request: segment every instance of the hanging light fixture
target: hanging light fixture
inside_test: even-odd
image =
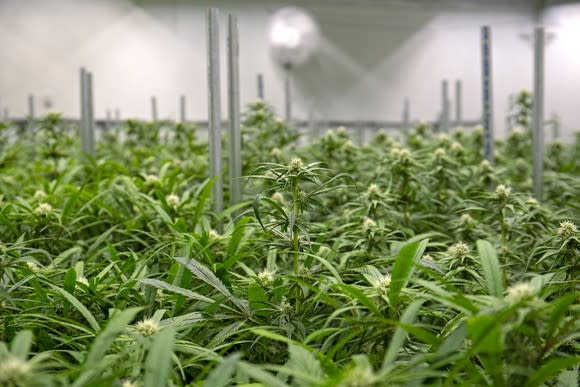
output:
[[[272,54],[277,63],[286,69],[293,68],[302,65],[314,56],[318,49],[320,41],[320,35],[318,25],[315,20],[308,12],[301,8],[295,7],[287,7],[277,10],[271,17],[269,25],[269,41]]]

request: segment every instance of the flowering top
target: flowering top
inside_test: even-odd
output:
[[[168,205],[175,209],[179,206],[180,202],[180,197],[174,194],[171,194],[166,197],[166,201]]]
[[[491,164],[488,160],[482,160],[479,165],[479,167],[482,171],[487,172],[489,172],[493,170],[493,168]]]
[[[147,175],[145,179],[145,183],[148,185],[154,185],[158,183],[159,183],[160,180],[158,176],[150,174],[151,175]]]
[[[48,216],[52,211],[52,207],[50,204],[46,203],[40,203],[36,208],[34,211],[35,214],[39,216]]]
[[[135,328],[141,335],[146,336],[150,336],[156,333],[160,328],[158,323],[152,319],[145,319],[135,324]]]
[[[469,225],[473,223],[473,219],[470,215],[465,213],[466,214],[462,214],[460,218],[460,223],[464,225]]]
[[[282,154],[282,151],[277,147],[275,147],[271,150],[270,155],[273,157],[277,159],[281,158]]]
[[[274,273],[268,270],[269,269],[264,269],[262,272],[258,273],[256,277],[259,283],[264,286],[268,286],[272,284],[274,281]]]
[[[29,363],[18,358],[13,356],[3,359],[0,363],[0,385],[7,386],[14,386],[27,385],[26,380],[30,377],[31,367]]]
[[[367,190],[367,194],[371,199],[374,198],[379,197],[381,193],[381,191],[380,187],[376,184],[372,183],[374,184],[370,184]]]
[[[511,192],[511,189],[503,184],[499,184],[496,188],[495,191],[495,195],[496,193],[497,197],[504,200],[508,198]]]
[[[305,167],[305,166],[303,162],[300,158],[295,158],[291,160],[291,161],[288,165],[288,172],[291,174],[299,174],[299,173],[304,171]]]
[[[575,235],[578,231],[577,227],[573,222],[569,221],[561,221],[557,233],[558,236],[563,239],[567,239]]]
[[[375,230],[377,228],[377,224],[376,223],[373,219],[369,218],[365,218],[363,222],[362,227],[363,233],[368,233]]]
[[[382,292],[386,292],[390,285],[391,281],[391,275],[388,273],[383,276],[373,281],[373,287],[378,290]]]
[[[441,158],[445,157],[446,153],[445,149],[441,147],[440,147],[435,150],[434,154],[437,159],[441,159]]]
[[[518,283],[513,285],[507,289],[507,294],[505,300],[511,303],[516,303],[523,300],[531,298],[535,295],[536,291],[529,283]]]
[[[47,195],[46,194],[45,192],[41,190],[37,190],[34,195],[33,198],[34,200],[39,201],[45,199]]]
[[[466,243],[462,242],[458,242],[448,248],[448,251],[453,258],[462,258],[468,255],[470,250],[468,245]]]
[[[279,192],[274,192],[271,196],[271,198],[272,200],[280,205],[283,205],[284,203],[284,199],[283,195]]]

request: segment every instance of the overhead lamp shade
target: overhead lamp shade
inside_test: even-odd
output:
[[[272,15],[270,20],[268,33],[270,46],[272,54],[277,63],[286,68],[296,67],[304,64],[317,52],[320,40],[320,35],[318,26],[315,20],[311,15],[301,8],[295,7],[283,7]]]

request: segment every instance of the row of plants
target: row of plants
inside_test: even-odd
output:
[[[331,130],[303,147],[295,145],[300,133],[278,118],[270,107],[260,100],[246,108],[243,121],[244,201],[216,214],[211,209],[211,186],[216,182],[208,178],[207,144],[197,139],[196,128],[181,124],[128,121],[101,134],[94,160],[79,154],[78,127],[65,125],[57,114],[48,115],[22,134],[5,123],[0,132],[0,385],[11,386],[375,386],[463,385],[502,386],[577,386],[580,357],[579,259],[580,255],[580,144],[549,143],[545,158],[545,186],[542,201],[531,197],[531,133],[523,117],[505,141],[497,141],[495,166],[484,160],[482,128],[436,133],[424,124],[396,137],[381,131],[367,145],[354,144],[344,129]]]

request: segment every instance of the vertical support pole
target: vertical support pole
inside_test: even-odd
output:
[[[95,156],[95,146],[94,123],[94,113],[93,90],[93,80],[91,72],[86,72],[86,89],[87,123],[87,146],[86,153],[93,157]]]
[[[485,158],[493,165],[494,163],[494,147],[493,112],[492,85],[491,54],[491,31],[489,26],[483,26],[482,29],[481,39],[482,51],[482,81],[483,121],[485,148]]]
[[[88,119],[87,96],[87,78],[86,73],[87,73],[85,68],[80,68],[80,108],[81,112],[80,125],[80,130],[81,150],[84,155],[88,152]]]
[[[534,195],[537,201],[541,201],[543,197],[543,176],[544,168],[543,164],[544,150],[544,27],[536,27],[534,33],[534,91],[533,96],[534,100],[533,105],[533,179]]]
[[[151,99],[151,110],[152,116],[151,114],[152,120],[154,122],[158,121],[157,99],[155,96],[152,96]]]
[[[186,121],[186,97],[185,95],[181,95],[180,98],[180,121],[181,123],[185,123]]]
[[[257,76],[257,97],[262,100],[264,99],[264,87],[263,74],[259,73]]]
[[[462,81],[460,80],[456,80],[455,85],[455,125],[460,128],[463,124],[462,123]]]
[[[286,71],[286,75],[284,87],[285,95],[285,119],[287,123],[290,123],[292,118],[292,114],[291,107],[292,109],[291,92],[291,82],[290,71],[288,68]]]
[[[553,113],[551,117],[552,125],[552,132],[553,140],[558,140],[560,136],[559,125],[559,119],[557,114],[555,113]]]
[[[106,109],[106,121],[105,126],[107,130],[110,130],[112,127],[112,114],[110,109]]]
[[[35,100],[34,95],[29,95],[28,98],[28,120],[27,127],[28,125],[28,130],[32,131],[33,129],[33,124],[35,117]],[[24,126],[20,129],[23,133],[26,129],[26,126],[22,125]]]
[[[410,105],[409,98],[405,98],[404,100],[403,113],[403,133],[408,133],[410,129]]]
[[[35,100],[34,95],[29,95],[28,98],[28,116],[31,121],[35,119]]]
[[[239,68],[239,44],[237,20],[235,16],[229,14],[228,21],[228,99],[229,115],[230,137],[230,203],[233,205],[240,203],[242,199],[242,170],[241,147],[240,114]]]
[[[94,127],[93,91],[92,88],[92,73],[87,72],[85,68],[81,68],[80,73],[80,81],[81,91],[80,95],[81,99],[81,119],[80,123],[81,145],[83,156],[95,156]]]
[[[4,121],[8,121],[9,119],[9,112],[8,108],[5,107],[3,110],[3,117]]]
[[[223,191],[222,176],[221,117],[220,86],[220,73],[219,40],[218,9],[214,8],[209,8],[207,12],[207,21],[208,77],[208,87],[209,131],[210,178],[216,179],[212,188],[213,206],[214,211],[217,215],[223,211]]]
[[[116,108],[114,111],[114,118],[117,124],[121,121],[121,118],[120,109]]]
[[[442,87],[441,91],[442,93],[441,100],[442,104],[441,117],[441,129],[443,133],[449,133],[449,105],[448,84],[448,80],[442,80]]]

